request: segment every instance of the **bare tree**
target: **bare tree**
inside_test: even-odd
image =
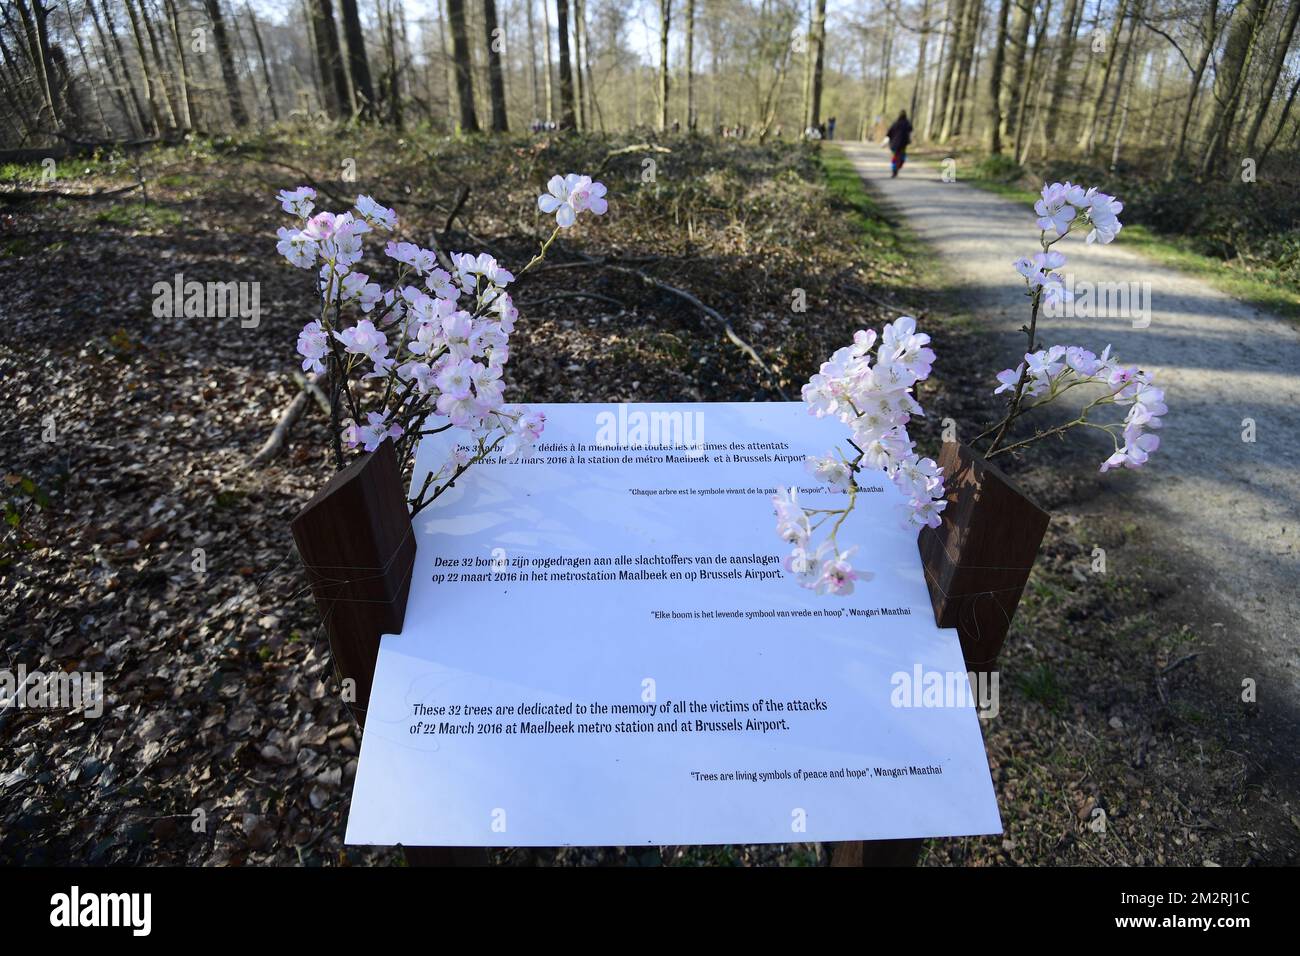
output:
[[[459,119],[458,124],[460,131],[467,133],[475,133],[480,131],[475,107],[472,75],[471,56],[467,33],[464,0],[447,0],[449,21],[451,27],[454,65]]]
[[[660,109],[658,119],[658,129],[667,130],[669,123],[669,98],[670,88],[668,55],[672,0],[659,0],[660,25],[659,38],[660,57],[658,79],[658,95]]]
[[[993,47],[993,59],[989,76],[989,93],[988,118],[985,136],[985,147],[991,155],[999,155],[1001,151],[1001,131],[1003,120],[1001,112],[1002,78],[1004,67],[1008,17],[1010,0],[1000,0],[998,15]]]
[[[349,99],[356,103],[359,115],[367,119],[373,119],[375,114],[375,94],[356,0],[340,0],[340,10],[347,50],[347,62],[353,96]]]
[[[508,132],[505,90],[501,62],[502,41],[499,33],[495,0],[484,0],[484,21],[488,53],[490,100],[492,129],[496,132]]]
[[[826,0],[816,0],[815,12],[812,23],[811,40],[814,48],[813,55],[813,66],[808,125],[814,127],[820,124],[824,61]]]

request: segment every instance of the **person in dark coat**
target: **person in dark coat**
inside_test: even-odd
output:
[[[912,126],[905,111],[901,111],[896,121],[892,124],[887,133],[887,138],[893,155],[891,162],[891,178],[896,178],[906,159],[906,149],[910,142],[912,131]]]

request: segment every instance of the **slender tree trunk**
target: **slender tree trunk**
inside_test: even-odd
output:
[[[1109,83],[1119,42],[1120,33],[1128,13],[1128,0],[1120,0],[1109,36],[1101,79],[1096,95],[1091,101],[1088,116],[1079,140],[1078,146],[1086,154],[1091,154],[1095,141],[1100,111]]]
[[[555,106],[555,96],[553,78],[554,74],[550,39],[551,31],[548,6],[546,0],[542,0],[544,19],[544,26],[543,39],[544,47],[546,120],[548,124],[554,122]]]
[[[1272,102],[1292,40],[1296,32],[1298,15],[1300,15],[1300,0],[1292,0],[1285,14],[1280,35],[1276,43],[1271,60],[1265,71],[1263,91],[1258,100],[1244,145],[1244,156],[1253,158],[1259,133]]]
[[[1044,138],[1049,145],[1054,141],[1059,121],[1060,104],[1064,96],[1067,80],[1072,63],[1078,26],[1081,19],[1081,0],[1067,0],[1067,6],[1059,37],[1059,46],[1051,88],[1046,107]]]
[[[360,116],[365,119],[373,119],[375,115],[375,93],[356,0],[340,0],[340,9],[347,48],[347,60],[352,88]]]
[[[1167,61],[1164,51],[1160,51],[1153,49],[1150,55],[1151,62],[1155,65],[1156,83],[1150,107],[1145,114],[1142,129],[1139,136],[1142,143],[1150,143],[1154,120],[1157,114],[1164,116],[1161,104]]]
[[[696,0],[686,0],[686,37],[685,60],[686,102],[686,117],[685,128],[689,131],[694,132],[696,126],[695,103],[695,84],[693,68],[694,56],[695,10]]]
[[[816,0],[815,13],[812,26],[812,40],[815,45],[809,125],[815,127],[820,126],[821,104],[823,90],[823,81],[825,34],[826,0]]]
[[[30,0],[17,0],[17,8],[25,31],[38,86],[53,129],[58,130],[62,127],[60,105],[56,99],[57,93],[54,80],[55,71],[49,46],[47,21],[49,10],[41,0]]]
[[[86,80],[91,93],[93,104],[99,117],[102,132],[105,138],[111,138],[113,134],[112,129],[107,120],[95,80],[95,72],[92,68],[79,31],[74,29],[72,33],[81,61],[82,67],[86,74]],[[101,76],[101,85],[103,80]]]
[[[439,0],[439,24],[440,46],[444,69],[444,78],[446,89],[446,116],[449,129],[455,129],[458,123],[456,100],[457,75],[448,34],[447,0]]]
[[[662,132],[669,127],[669,94],[670,90],[668,58],[672,0],[659,0],[660,26],[659,36],[660,43],[659,81],[658,86],[659,106],[658,127]]]
[[[312,25],[317,59],[322,85],[331,115],[340,118],[351,113],[351,93],[344,71],[343,58],[333,12],[332,0],[310,0],[312,13]],[[219,0],[205,0],[210,10],[217,7]],[[216,31],[216,22],[214,17],[214,35]],[[229,80],[227,86],[230,90]]]
[[[952,75],[943,127],[940,133],[939,142],[944,143],[960,130],[962,111],[973,62],[975,43],[977,38],[979,18],[982,12],[982,3],[977,0],[966,0],[963,9],[964,18],[958,37],[957,61]]]
[[[1262,166],[1279,136],[1285,127],[1294,102],[1300,89],[1300,75],[1298,75],[1282,108],[1276,128],[1263,148],[1257,165]]]
[[[1200,165],[1200,174],[1205,177],[1221,166],[1230,138],[1232,122],[1246,79],[1248,62],[1265,5],[1264,0],[1242,0],[1234,14],[1220,65],[1215,78],[1212,109],[1206,120],[1203,137],[1204,148]]]
[[[140,19],[144,25],[156,73],[160,77],[164,76],[169,68],[163,45],[159,43],[156,29],[145,0],[138,0]],[[177,118],[177,112],[172,101],[172,97],[165,80],[159,79],[159,85],[169,128],[178,128],[180,125]]]
[[[226,30],[224,16],[218,0],[204,0],[209,19],[224,81],[232,119],[237,128],[248,126],[249,119],[240,92],[229,40]],[[327,4],[329,0],[320,0]]]
[[[1014,150],[1018,162],[1022,165],[1028,153],[1032,132],[1027,126],[1031,126],[1034,118],[1029,111],[1031,98],[1028,91],[1034,90],[1033,103],[1034,115],[1039,113],[1046,81],[1047,71],[1043,63],[1043,53],[1047,28],[1052,6],[1052,0],[1044,0],[1041,17],[1034,35],[1034,44],[1023,78],[1024,91],[1018,99],[1017,110],[1014,125]]]
[[[924,0],[922,14],[922,25],[918,43],[918,53],[915,78],[909,108],[909,113],[914,124],[919,124],[919,104],[924,92],[924,86],[928,40],[930,24],[931,0]]]
[[[1010,50],[1007,62],[1009,77],[1009,82],[1006,89],[1006,107],[1002,115],[1003,135],[1008,138],[1015,138],[1021,99],[1028,87],[1025,76],[1029,34],[1033,19],[1033,0],[1012,0],[1015,4],[1015,14],[1012,20],[1009,36]]]
[[[951,44],[950,40],[952,31],[951,17],[953,0],[945,0],[944,14],[941,20],[940,51],[935,65],[936,74],[930,88],[923,137],[927,141],[931,139],[936,111],[942,116],[944,105],[941,98],[947,87],[947,70],[951,68]]]
[[[106,6],[105,15],[109,30],[107,37],[93,0],[87,0],[87,5],[90,10],[99,38],[104,60],[118,90],[119,99],[128,121],[131,125],[136,136],[143,136],[145,131],[143,118],[144,114],[134,86],[131,81],[120,41],[114,30],[111,17]]]
[[[1110,169],[1113,173],[1117,169],[1119,162],[1122,142],[1129,118],[1131,99],[1134,83],[1130,83],[1124,87],[1123,100],[1120,119],[1113,146],[1110,164]]]
[[[498,32],[497,15],[495,0],[484,0],[484,21],[488,50],[489,79],[492,128],[494,132],[508,132],[508,125],[505,90],[501,62],[502,41]]]
[[[178,84],[180,113],[179,117],[182,130],[188,133],[193,129],[194,121],[191,103],[192,87],[185,50],[186,45],[181,34],[178,12],[174,0],[165,0],[165,10],[172,39],[177,51],[177,62],[179,69],[179,80]]]
[[[387,62],[384,93],[388,110],[389,123],[400,132],[404,127],[404,120],[401,79],[402,67],[398,52],[398,46],[394,21],[395,17],[392,0],[389,0],[388,6],[380,20],[383,25],[384,45]]]
[[[1195,106],[1209,59],[1217,40],[1218,30],[1217,12],[1218,8],[1218,0],[1208,0],[1201,23],[1200,29],[1202,40],[1197,62],[1192,71],[1188,96],[1180,124],[1176,146],[1171,156],[1167,174],[1171,176],[1180,168],[1186,153],[1187,138]]]
[[[246,11],[251,25],[256,48],[258,53],[268,100],[274,122],[279,122],[280,117],[276,101],[275,91],[265,51],[261,32],[258,26],[257,20],[250,3],[246,3]]]
[[[465,16],[464,0],[447,0],[449,21],[451,28],[458,109],[458,122],[459,130],[464,133],[478,133],[479,127],[475,106],[470,53]]]
[[[881,56],[882,70],[878,110],[879,114],[887,118],[889,113],[889,103],[888,99],[891,75],[893,36],[892,19],[885,29],[882,41],[882,52]]]
[[[997,23],[994,39],[993,58],[989,73],[989,96],[988,115],[985,136],[985,146],[990,155],[1000,155],[1002,147],[1001,130],[1003,123],[1001,112],[1002,78],[1005,62],[1005,51],[1010,0],[1000,0]]]
[[[125,5],[131,27],[132,35],[144,85],[146,102],[149,108],[153,135],[158,136],[167,127],[158,102],[158,82],[148,60],[143,32],[136,6],[130,0],[126,0]]]
[[[1139,45],[1138,30],[1142,9],[1142,0],[1135,0],[1131,13],[1127,42],[1120,41],[1123,51],[1120,60],[1119,69],[1103,129],[1102,137],[1103,141],[1109,139],[1119,105],[1121,92],[1124,88],[1129,66],[1133,59],[1134,50]]]
[[[573,62],[573,69],[576,93],[575,98],[576,107],[575,111],[577,128],[581,130],[589,129],[585,101],[585,83],[583,65],[583,52],[579,27],[578,8],[579,0],[574,0],[571,10],[571,46]]]
[[[536,56],[536,38],[534,8],[534,0],[525,0],[528,34],[528,56],[527,61],[531,99],[530,122],[540,120],[540,94]]]

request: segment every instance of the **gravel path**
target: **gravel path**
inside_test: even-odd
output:
[[[1238,661],[1264,670],[1242,672],[1257,679],[1261,703],[1270,699],[1300,717],[1300,411],[1300,331],[1287,322],[1242,303],[1196,279],[1125,248],[1123,232],[1113,244],[1088,246],[1075,234],[1056,247],[1065,253],[1076,281],[1149,282],[1150,327],[1135,329],[1132,317],[1040,318],[1039,331],[1043,344],[1079,344],[1099,352],[1109,342],[1120,357],[1155,372],[1170,406],[1160,448],[1144,473],[1105,476],[1106,486],[1180,564],[1192,589],[1236,611],[1248,632],[1228,636],[1247,651]],[[896,180],[889,177],[889,151],[876,145],[842,144],[866,182],[938,255],[962,306],[1008,337],[1007,366],[1024,350],[1024,334],[1017,331],[1029,316],[1022,284],[1010,262],[1039,248],[1031,209],[959,182],[944,183],[936,166],[909,163]],[[1243,441],[1243,418],[1255,421],[1255,443]]]

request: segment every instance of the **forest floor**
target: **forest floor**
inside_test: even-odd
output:
[[[365,132],[271,136],[60,164],[56,182],[39,182],[40,167],[0,173],[0,429],[4,436],[3,501],[8,528],[0,558],[0,666],[105,672],[107,705],[98,721],[39,710],[0,711],[0,862],[350,865],[399,862],[399,852],[345,847],[341,838],[360,735],[338,695],[325,643],[288,534],[288,520],[329,474],[324,416],[310,405],[281,455],[260,468],[251,459],[296,393],[294,339],[306,316],[312,278],[273,254],[277,190],[311,181],[334,209],[361,191],[399,209],[408,239],[436,233],[453,249],[488,249],[509,265],[526,262],[544,228],[534,198],[552,171],[589,171],[609,184],[611,212],[557,242],[551,261],[575,266],[530,275],[515,294],[523,315],[506,379],[518,401],[754,401],[789,395],[854,331],[911,312],[934,336],[941,363],[921,399],[932,410],[921,437],[934,450],[940,418],[986,419],[999,343],[943,291],[943,271],[909,232],[869,198],[841,155],[811,147],[678,139],[612,156],[637,141],[568,137],[455,140]],[[1257,707],[1223,695],[1238,678],[1202,665],[1230,617],[1199,613],[1182,568],[1148,557],[1153,527],[1145,513],[1083,515],[1073,504],[1101,493],[1091,471],[1054,472],[1037,459],[1012,465],[1056,519],[1007,645],[999,715],[984,727],[1006,833],[1001,837],[930,841],[927,864],[1295,862],[1300,820]],[[510,863],[814,864],[825,859],[824,846],[505,850],[493,858]],[[179,273],[187,280],[260,283],[261,322],[155,317],[153,287]],[[726,316],[772,371],[760,370],[701,310],[628,274],[576,261],[582,251],[690,291]],[[1095,543],[1128,572],[1087,577]],[[805,290],[808,312],[791,311],[796,289]]]

